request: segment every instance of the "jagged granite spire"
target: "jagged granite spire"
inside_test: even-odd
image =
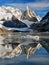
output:
[[[26,20],[27,18],[27,20],[35,22],[39,21],[38,15],[37,17],[35,12],[30,10],[27,4],[26,10],[22,13],[22,17],[20,17],[24,20]]]

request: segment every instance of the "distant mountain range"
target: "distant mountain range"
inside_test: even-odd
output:
[[[49,31],[49,11],[41,20],[41,17],[37,15],[36,14],[35,12],[30,10],[28,6],[27,6],[26,10],[22,13],[19,9],[11,7],[2,6],[1,8],[0,6],[0,28],[3,29],[9,30],[22,31],[30,31],[30,29],[33,30],[35,30],[39,32],[40,30],[40,32],[45,31]]]

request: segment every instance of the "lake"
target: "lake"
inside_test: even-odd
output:
[[[35,53],[30,55],[29,58],[27,59],[26,54],[22,53],[19,56],[15,56],[13,58],[2,58],[2,57],[0,57],[0,65],[49,65],[49,52],[48,52],[49,51],[49,46],[46,49],[45,46],[43,47],[43,46],[39,49]],[[3,39],[2,38],[5,38],[6,39],[6,36],[10,42],[11,41],[11,38],[13,40],[13,43],[15,40],[13,40],[13,37],[15,39],[15,38],[20,38],[16,41],[24,44],[26,43],[27,44],[27,43],[32,43],[33,41],[31,37],[28,38],[28,37],[26,38],[27,35],[31,35],[33,37],[33,36],[39,36],[41,40],[41,39],[44,40],[49,45],[49,32],[43,32],[43,33],[28,33],[27,31],[25,34],[24,32],[15,32],[15,33],[0,33],[0,43],[2,43],[3,42]],[[23,38],[22,37],[23,36]],[[24,37],[25,37],[25,38]],[[24,39],[23,38],[24,38]],[[48,48],[48,49],[47,49]]]

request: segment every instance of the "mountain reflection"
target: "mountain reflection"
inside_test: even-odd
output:
[[[0,56],[6,58],[6,57],[9,58],[13,57],[18,56],[21,54],[21,56],[23,51],[23,55],[24,53],[27,57],[28,60],[28,57],[32,54],[37,54],[37,51],[39,54],[39,51],[42,55],[44,51],[47,51],[47,54],[49,54],[49,35],[48,37],[49,33],[33,33],[35,34],[29,33],[25,33],[21,32],[23,33],[19,32],[21,33],[17,32],[19,33],[7,33],[9,34],[4,33],[3,35],[0,35]],[[44,50],[40,51],[39,50],[41,49],[43,48],[46,50],[42,51]]]

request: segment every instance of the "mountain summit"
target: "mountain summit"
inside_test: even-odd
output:
[[[26,10],[23,12],[22,17],[23,21],[24,19],[28,19],[30,21],[37,22],[35,21],[40,21],[40,17],[38,16],[36,16],[35,12],[30,10],[28,6],[27,6]]]
[[[42,18],[41,22],[49,22],[49,12]]]
[[[49,11],[42,19],[39,23],[35,23],[31,25],[31,28],[38,31],[42,32],[46,31],[44,32],[49,31]]]

